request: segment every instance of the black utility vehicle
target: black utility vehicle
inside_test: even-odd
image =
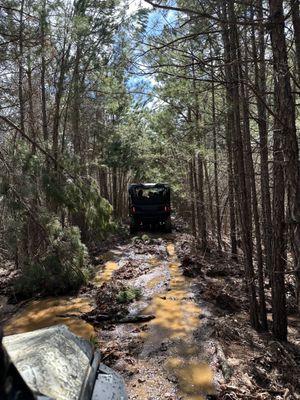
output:
[[[171,232],[172,228],[171,223],[170,190],[170,186],[168,184],[156,183],[158,184],[150,183],[142,183],[138,184],[133,184],[129,186],[129,203],[130,225],[130,232],[135,233],[140,227],[148,227],[163,226],[166,232]]]

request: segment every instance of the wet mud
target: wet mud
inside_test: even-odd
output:
[[[128,380],[129,392],[132,399],[161,399],[166,398],[175,399],[198,400],[206,398],[206,394],[214,392],[213,373],[193,335],[201,323],[200,319],[202,310],[195,302],[190,283],[182,274],[173,242],[166,245],[168,257],[167,267],[170,277],[168,284],[164,291],[160,291],[153,296],[150,303],[144,310],[144,314],[153,314],[157,317],[147,324],[146,332],[142,329],[140,334],[143,340],[143,346],[136,360],[139,373]],[[149,279],[147,286],[151,288],[162,282],[157,278]]]
[[[27,304],[4,324],[4,335],[10,335],[27,332],[59,324],[66,324],[72,332],[80,336],[89,340],[96,335],[95,327],[80,318],[80,314],[90,312],[93,307],[93,300],[89,297],[59,296],[61,297],[51,297],[44,299],[39,299],[31,301]],[[109,260],[104,263],[103,268],[99,266],[92,283],[96,286],[100,286],[111,279],[112,274],[119,265],[114,261],[110,259],[116,255],[109,251],[102,256],[102,260]]]
[[[5,335],[24,332],[64,323],[76,334],[89,339],[96,335],[103,355],[109,365],[118,370],[124,377],[130,399],[149,400],[171,399],[194,400],[204,399],[215,390],[215,375],[211,366],[212,360],[207,336],[202,334],[205,330],[203,319],[204,309],[197,303],[191,279],[184,276],[176,254],[173,236],[166,239],[150,238],[148,242],[137,241],[121,246],[101,256],[102,264],[96,267],[95,277],[92,283],[101,290],[103,284],[118,278],[118,271],[123,271],[119,276],[126,276],[125,285],[141,290],[142,295],[140,299],[131,303],[129,307],[129,314],[152,314],[156,317],[147,323],[106,325],[95,328],[90,324],[79,318],[82,313],[89,312],[94,306],[92,297],[66,297],[35,300],[29,303],[5,324]]]

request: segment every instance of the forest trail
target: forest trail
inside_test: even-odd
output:
[[[168,257],[167,266],[170,277],[167,289],[154,295],[148,307],[144,310],[144,314],[153,314],[157,317],[149,322],[147,332],[142,332],[143,344],[136,366],[143,378],[135,377],[129,381],[130,391],[133,399],[153,399],[174,398],[174,383],[178,388],[178,396],[183,399],[199,400],[205,398],[199,393],[213,393],[213,373],[207,363],[203,360],[199,345],[193,336],[200,324],[201,309],[194,300],[194,294],[186,277],[182,275],[173,243],[169,242],[167,246]],[[153,278],[147,282],[147,287],[153,287],[164,279],[163,273],[160,278]],[[158,265],[160,260],[156,260]]]
[[[124,376],[130,399],[175,399],[198,400],[206,398],[206,393],[214,393],[214,374],[210,366],[211,355],[209,351],[210,345],[205,334],[202,310],[197,303],[191,280],[182,275],[174,243],[175,237],[171,235],[165,239],[153,237],[145,241],[139,240],[118,246],[114,249],[99,256],[102,263],[96,267],[97,271],[92,283],[98,287],[122,277],[118,272],[125,268],[127,275],[125,280],[127,286],[139,288],[142,294],[141,298],[129,305],[129,314],[152,314],[156,317],[149,322],[136,324],[106,324],[96,328],[76,316],[89,311],[94,306],[92,297],[87,293],[78,297],[51,298],[31,301],[6,324],[5,334],[19,333],[61,323],[65,323],[75,333],[89,339],[96,335],[99,340],[100,348],[107,362]]]

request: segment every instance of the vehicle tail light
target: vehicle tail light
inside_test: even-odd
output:
[[[167,206],[165,206],[164,209],[165,212],[170,212],[171,210],[171,208]]]
[[[132,207],[132,213],[135,213],[136,212],[136,208],[134,207]]]

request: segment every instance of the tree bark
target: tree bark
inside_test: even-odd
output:
[[[200,151],[197,155],[197,165],[198,187],[198,194],[197,198],[199,214],[198,217],[198,225],[199,237],[200,245],[203,250],[207,249],[207,232],[206,215],[206,211],[204,195],[204,181],[203,160]]]
[[[210,217],[210,225],[212,234],[215,235],[216,233],[215,215],[214,211],[213,202],[213,197],[211,188],[211,184],[208,170],[207,163],[204,161],[203,165],[204,169],[205,181],[205,185],[207,189],[208,201],[205,202],[208,203],[208,207],[205,207],[208,209],[208,213]]]
[[[41,41],[41,97],[42,103],[41,101],[42,113],[42,123],[43,137],[45,142],[47,142],[49,134],[48,133],[47,108],[46,101],[46,89],[45,84],[46,66],[46,62],[45,55],[46,51],[45,46],[45,40],[46,32],[45,34],[46,24],[46,0],[43,0],[41,13],[40,18]]]
[[[216,117],[215,94],[215,86],[213,81],[212,81],[212,112],[213,132],[213,140],[214,162],[214,175],[215,197],[216,218],[217,226],[217,236],[218,250],[220,253],[222,249],[221,240],[221,228],[220,205],[219,194],[218,171],[218,157],[217,146]],[[213,68],[212,69],[212,79],[213,80]]]
[[[103,166],[100,166],[99,169],[99,183],[101,196],[107,200],[109,200],[108,186],[107,177],[108,174],[107,167]]]
[[[228,186],[228,197],[229,213],[230,233],[231,251],[232,257],[234,260],[237,256],[237,248],[236,225],[236,212],[234,190],[233,163],[232,156],[232,137],[231,139],[233,124],[233,115],[231,107],[230,109],[231,100],[227,89],[227,96],[226,94],[227,102],[227,115],[226,128],[226,139],[227,155],[228,159],[227,164]]]
[[[256,247],[259,294],[259,308],[261,327],[264,332],[268,330],[264,285],[264,270],[261,239],[261,230],[258,206],[256,185],[254,165],[253,161],[250,130],[249,107],[249,94],[243,82],[245,81],[249,81],[247,59],[245,63],[244,72],[241,67],[241,60],[242,62],[241,52],[239,49],[238,54],[240,61],[239,65],[240,67],[240,79],[241,83],[240,86],[242,102],[243,120],[243,138],[245,153],[245,169],[247,172],[246,177],[247,185],[251,192],[250,200],[252,204],[252,209],[253,217],[252,217],[250,208],[250,219],[254,221],[254,228]],[[245,38],[245,43],[247,40],[247,35]]]
[[[298,77],[298,83],[300,83],[300,19],[299,4],[299,0],[290,0],[291,10],[292,14],[292,18],[294,33],[295,50],[296,54],[297,71]]]
[[[112,198],[113,212],[115,217],[117,218],[118,216],[118,202],[117,177],[117,169],[118,168],[114,167],[112,169]]]
[[[23,88],[24,70],[24,40],[23,36],[24,32],[24,5],[25,1],[23,0],[21,1],[20,10],[20,14],[19,37],[19,57],[18,90],[19,101],[20,117],[20,127],[23,132],[25,132],[25,121],[24,98]]]
[[[193,164],[192,160],[190,161],[189,162],[189,192],[190,212],[191,230],[194,237],[198,236],[197,235],[196,224],[196,218],[195,201],[195,197],[194,178]]]
[[[260,155],[260,185],[261,195],[262,217],[263,242],[264,246],[266,271],[270,277],[271,275],[272,263],[272,215],[270,190],[269,167],[268,142],[266,99],[266,75],[265,52],[265,41],[264,37],[265,33],[264,25],[261,23],[258,28],[258,46],[256,45],[255,34],[255,27],[252,25],[252,48],[254,64],[256,94],[256,103],[258,118],[259,141]],[[263,20],[262,0],[257,0],[257,16],[258,20]],[[254,12],[252,8],[251,13],[251,18],[253,21]]]
[[[230,1],[224,1],[223,6],[223,13],[226,19],[227,13],[227,4],[228,6],[228,22],[229,30],[226,25],[223,33],[226,57],[226,61],[230,67],[230,73],[228,70],[227,74],[230,80],[228,88],[231,99],[229,106],[233,108],[234,124],[232,132],[232,138],[233,164],[237,182],[237,196],[239,203],[239,212],[241,228],[245,265],[245,275],[250,315],[250,322],[253,328],[260,329],[260,325],[258,313],[258,306],[256,296],[255,277],[253,265],[253,246],[251,233],[252,229],[250,206],[247,194],[247,188],[245,176],[244,149],[243,139],[241,130],[240,111],[239,84],[238,37],[235,12],[234,7],[234,3]]]
[[[203,165],[204,163],[203,158],[200,152],[198,152],[194,161],[194,170],[196,169],[195,166],[197,160],[198,191],[196,201],[198,205],[198,222],[197,226],[198,230],[200,246],[204,251],[207,247],[207,234],[206,211],[204,195],[204,174]],[[195,66],[195,60],[193,55],[192,57],[192,67],[193,89],[194,99],[195,105],[194,109],[195,119],[195,138],[197,143],[201,146],[203,140],[202,138],[200,124],[199,99],[196,85]]]
[[[61,101],[64,90],[64,80],[66,72],[67,63],[69,55],[70,49],[70,44],[66,49],[66,39],[65,37],[62,51],[60,63],[60,69],[59,76],[56,89],[55,98],[55,105],[53,121],[52,145],[52,149],[53,157],[57,163],[58,159],[59,139],[59,130],[61,115]],[[57,164],[56,167],[57,170]]]
[[[282,0],[269,0],[270,16],[269,15],[270,24],[271,42],[273,55],[275,106],[274,141],[274,198],[273,203],[276,210],[274,209],[273,227],[277,230],[273,232],[273,249],[276,253],[273,256],[273,312],[273,328],[274,334],[278,339],[286,340],[287,336],[287,328],[285,304],[284,267],[284,250],[277,240],[283,240],[284,236],[283,205],[282,205],[284,194],[282,188],[283,170],[283,156],[285,163],[285,173],[289,214],[289,223],[292,233],[292,246],[296,264],[297,298],[299,306],[300,288],[300,184],[299,161],[299,153],[295,120],[295,107],[294,100],[292,95],[285,37],[285,26]]]

